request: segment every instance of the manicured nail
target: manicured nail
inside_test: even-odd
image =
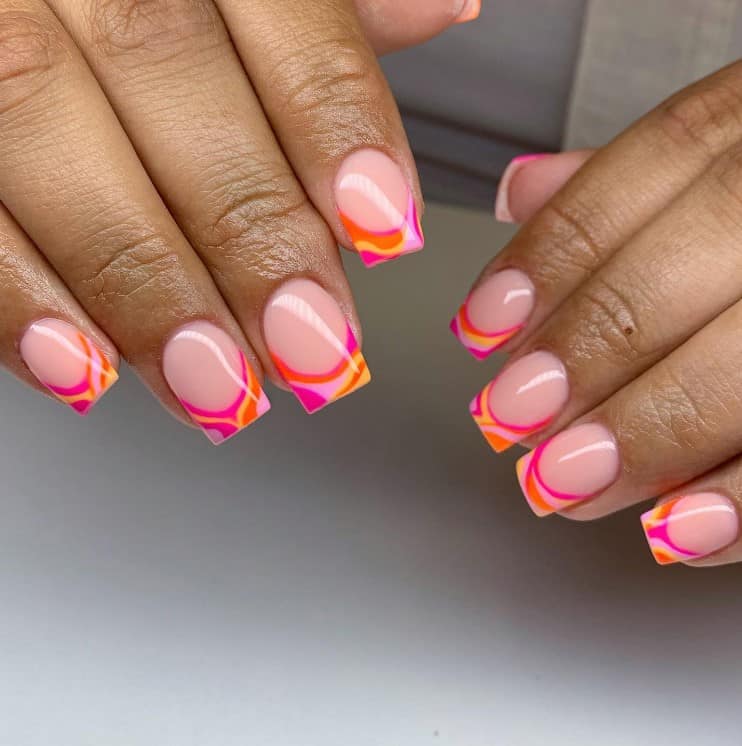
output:
[[[521,458],[516,465],[519,482],[530,507],[540,517],[570,507],[598,495],[618,478],[620,466],[617,445],[611,433],[602,425],[591,423],[573,427],[561,432]]]
[[[57,319],[43,319],[32,324],[25,332],[20,342],[20,354],[25,363],[37,379],[59,399],[81,415],[86,415],[100,398],[118,379],[118,374],[100,349],[86,336],[73,325]]]
[[[502,452],[532,434],[544,429],[554,418],[566,403],[569,393],[566,371],[558,358],[548,352],[536,351],[516,361],[485,387],[471,403],[470,412],[488,442],[497,453]]]
[[[508,165],[503,173],[499,183],[495,203],[495,217],[499,222],[508,223],[514,223],[518,222],[514,217],[510,209],[509,202],[509,194],[511,182],[515,175],[525,164],[548,156],[550,154],[529,154],[514,158]]]
[[[482,4],[481,0],[466,0],[466,1],[462,10],[455,23],[463,23],[472,21],[478,18],[481,12],[481,8]]]
[[[268,411],[271,406],[244,354],[223,330],[206,321],[196,321],[181,328],[166,344],[163,355],[163,373],[170,387],[184,408],[214,444],[219,444],[238,433]]]
[[[354,392],[370,381],[370,374],[360,348],[343,312],[333,298],[316,283],[305,279],[296,279],[286,283],[273,295],[266,307],[263,323],[266,343],[276,367],[308,413],[313,413],[338,399]]]
[[[421,249],[424,241],[413,193],[398,165],[382,152],[372,149],[364,149],[355,152],[344,161],[337,176],[335,190],[337,208],[342,221],[365,265],[369,267]]]
[[[501,347],[524,327],[533,309],[535,300],[535,290],[529,278],[520,270],[512,269],[505,269],[490,276],[476,287],[467,298],[450,324],[451,330],[468,351],[477,359],[482,360],[494,351]]]
[[[641,522],[655,560],[661,565],[683,562],[704,557],[728,546],[736,539],[739,533],[739,520],[737,512],[731,500],[719,494],[707,492],[677,497],[659,505],[641,516]]]

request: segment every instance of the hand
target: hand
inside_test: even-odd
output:
[[[652,550],[659,563],[721,564],[742,560],[739,519],[742,496],[742,252],[742,64],[738,63],[678,93],[597,152],[580,152],[520,160],[509,168],[499,193],[497,211],[501,218],[528,222],[484,271],[452,324],[462,343],[480,360],[499,347],[511,354],[506,368],[472,401],[472,414],[492,447],[500,452],[518,441],[536,447],[516,464],[519,480],[529,503],[538,516],[556,512],[577,520],[590,520],[659,496],[659,503],[641,517]]]
[[[359,13],[349,0],[22,0],[5,0],[0,9],[0,203],[0,361],[31,385],[49,390],[84,415],[116,379],[119,351],[175,415],[199,424],[214,443],[222,442],[270,408],[260,382],[263,370],[278,385],[291,388],[310,412],[366,384],[370,377],[360,349],[359,325],[336,245],[354,246],[369,266],[423,247],[417,216],[423,209],[415,168],[394,101],[367,38],[382,52],[415,43],[477,13],[477,0],[359,0]]]

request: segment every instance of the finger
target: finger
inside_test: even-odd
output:
[[[248,3],[243,0],[216,0],[283,149],[309,197],[343,246],[355,247],[367,267],[422,249],[423,241],[419,220],[422,204],[415,166],[396,105],[372,49],[365,39],[351,0],[318,0],[308,4],[302,0],[275,0],[269,3]]]
[[[94,320],[109,333],[119,349],[164,402],[182,415],[186,412],[215,443],[233,435],[267,410],[268,404],[246,354],[252,354],[238,326],[206,271],[164,206],[80,53],[48,7],[35,0],[14,0],[0,12],[0,197]]]
[[[651,221],[559,307],[545,323],[520,346],[504,372],[479,396],[472,412],[485,433],[498,433],[492,445],[500,450],[536,435],[540,438],[558,430],[605,399],[653,365],[740,298],[738,233],[742,217],[739,200],[742,194],[742,147],[738,146],[729,149],[690,186]],[[699,261],[699,247],[714,246],[713,261]]]
[[[19,378],[40,391],[49,392],[80,415],[86,415],[117,380],[118,354],[112,343],[85,313],[4,207],[0,205],[0,340],[0,363]]]
[[[567,182],[585,163],[596,152],[592,150],[577,150],[554,154],[539,154],[525,155],[514,159],[508,166],[501,177],[495,202],[495,216],[498,221],[509,223],[524,223],[539,211]]]
[[[722,153],[742,136],[742,99],[736,94],[742,83],[742,63],[735,63],[673,96],[594,155],[545,206],[519,232],[511,242],[484,271],[455,318],[455,333],[466,348],[479,359],[504,346],[510,351],[520,344],[579,286],[654,215],[676,197]],[[511,291],[519,293],[514,303]]]
[[[362,387],[370,378],[360,347],[359,323],[335,242],[321,216],[312,207],[281,151],[215,7],[184,2],[150,3],[145,17],[122,22],[130,3],[88,2],[84,14],[68,2],[54,2],[55,8],[89,60],[154,182],[195,249],[199,253],[271,378],[280,385],[291,388],[310,412]]]
[[[377,55],[381,55],[420,44],[438,35],[454,24],[475,20],[481,12],[481,0],[391,0],[354,0],[364,33]]]
[[[742,430],[739,426],[740,400],[738,382],[742,353],[738,331],[742,322],[742,303],[738,302],[666,358],[565,430],[545,441],[518,462],[517,470],[522,488],[535,512],[541,516],[556,511],[566,511],[563,515],[580,520],[594,519],[681,486],[725,462],[742,451]]]

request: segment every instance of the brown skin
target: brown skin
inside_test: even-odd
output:
[[[114,362],[120,352],[173,414],[190,423],[162,378],[161,355],[166,339],[183,324],[199,319],[208,319],[229,333],[258,369],[283,386],[266,350],[260,321],[263,305],[278,285],[297,275],[311,276],[334,296],[360,337],[360,325],[336,245],[349,242],[333,208],[332,181],[342,159],[357,148],[373,144],[391,154],[406,170],[421,202],[415,169],[396,107],[374,53],[400,47],[431,37],[453,23],[464,0],[409,1],[421,22],[415,29],[406,21],[410,9],[385,0],[318,0],[309,7],[301,0],[55,0],[5,0],[0,9],[0,201],[7,209],[0,214],[2,244],[0,362],[41,391],[18,357],[18,342],[27,324],[43,315],[68,319],[96,339]]]
[[[511,198],[533,206],[522,213],[528,220],[511,244],[484,270],[483,277],[506,265],[523,268],[537,287],[537,308],[527,328],[509,343],[510,363],[536,349],[551,351],[565,363],[570,384],[570,402],[550,427],[527,442],[530,447],[570,425],[590,421],[604,423],[616,436],[623,468],[617,481],[602,494],[562,514],[575,520],[592,520],[662,494],[662,499],[703,489],[719,491],[742,503],[742,398],[739,372],[742,368],[742,281],[739,246],[742,204],[742,66],[739,62],[676,94],[595,154],[540,206],[530,201],[539,185],[528,186],[526,168]],[[731,547],[692,564],[711,565],[742,561],[742,538]]]

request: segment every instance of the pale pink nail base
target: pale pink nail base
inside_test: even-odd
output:
[[[508,223],[517,223],[510,208],[509,192],[512,179],[519,169],[526,164],[547,157],[552,154],[546,153],[538,153],[536,154],[528,154],[516,157],[510,162],[503,173],[499,183],[495,204],[495,217],[499,222]]]
[[[733,502],[723,495],[711,492],[704,492],[676,497],[662,503],[641,516],[641,523],[654,558],[661,565],[692,561],[712,554],[732,544],[739,536],[739,517]]]
[[[370,381],[370,373],[355,336],[343,312],[331,295],[316,283],[300,277],[285,283],[269,300],[263,318],[264,336],[274,364],[307,412],[313,413],[359,389]]]
[[[467,0],[461,12],[456,21],[457,24],[466,23],[477,19],[481,12],[482,4],[481,0]]]
[[[206,321],[197,321],[180,328],[166,344],[163,355],[163,375],[183,407],[212,443],[219,444],[232,437],[270,410],[270,404],[252,368],[243,353],[225,331]]]
[[[336,204],[339,216],[355,248],[366,266],[370,267],[422,249],[425,243],[413,192],[399,166],[390,157],[378,150],[366,148],[355,152],[346,158],[339,170],[334,187]]]
[[[28,368],[47,389],[81,416],[86,416],[103,395],[118,379],[118,374],[101,350],[91,340],[72,324],[58,319],[49,318],[34,322],[26,331],[20,342],[20,354]]]
[[[546,441],[518,461],[516,467],[518,478],[525,497],[536,515],[542,516],[572,507],[584,501],[598,496],[618,478],[620,471],[620,463],[616,441],[611,433],[603,426],[596,423],[589,423],[571,427]]]
[[[533,309],[535,302],[535,289],[527,275],[522,271],[512,268],[507,268],[491,275],[474,288],[462,305],[450,325],[451,330],[463,346],[478,360],[483,360],[496,350],[502,347],[524,327]]]
[[[536,351],[514,362],[480,392],[470,405],[470,412],[490,446],[498,453],[502,452],[531,435],[547,427],[564,406],[568,398],[569,390],[565,368],[556,356],[544,351]]]

